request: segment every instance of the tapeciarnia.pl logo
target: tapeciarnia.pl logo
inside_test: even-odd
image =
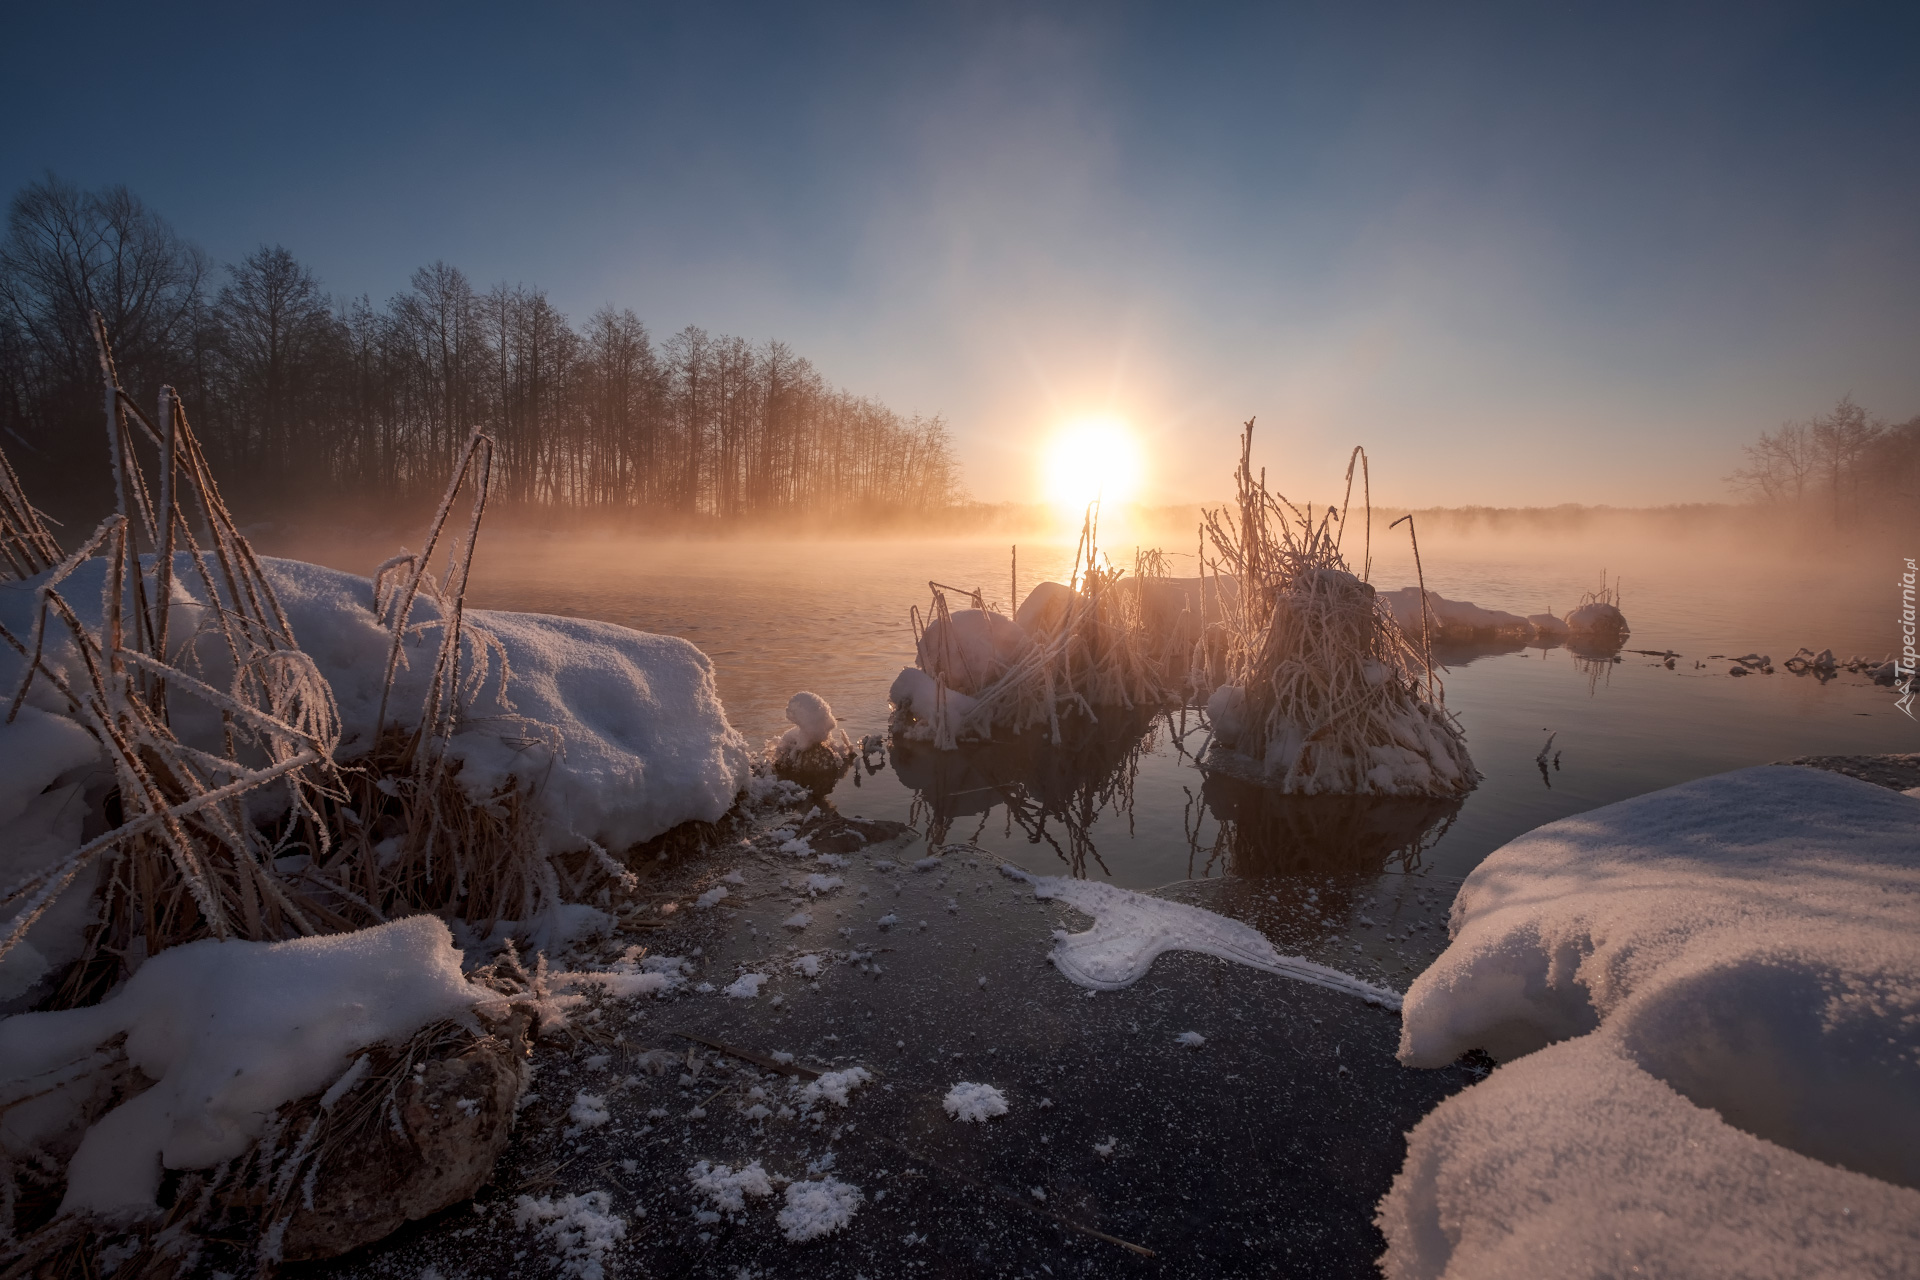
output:
[[[1916,561],[1912,558],[1906,558],[1906,571],[1901,578],[1902,606],[1898,621],[1901,629],[1903,647],[1901,656],[1895,660],[1895,686],[1900,695],[1896,704],[1899,709],[1914,720],[1915,682],[1916,667],[1920,665],[1920,653],[1916,653]]]

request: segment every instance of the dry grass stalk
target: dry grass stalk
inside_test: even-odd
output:
[[[12,718],[37,683],[100,742],[113,773],[119,820],[61,862],[0,887],[0,908],[14,913],[0,944],[4,956],[58,897],[100,867],[101,917],[51,1003],[62,1008],[98,999],[137,957],[201,937],[267,940],[351,929],[424,909],[487,922],[526,918],[543,905],[633,877],[603,850],[593,849],[571,870],[540,857],[528,779],[509,779],[490,796],[469,796],[447,748],[455,734],[482,723],[468,712],[484,688],[493,688],[503,712],[487,727],[534,743],[545,731],[512,714],[504,647],[465,616],[464,594],[488,486],[493,442],[474,434],[430,526],[424,550],[381,565],[370,606],[393,634],[378,734],[366,755],[345,768],[335,761],[342,730],[330,687],[296,638],[258,558],[231,518],[178,397],[166,387],[152,419],[120,387],[102,323],[95,317],[118,510],[72,553],[63,556],[0,459],[0,560],[11,572],[39,576],[31,632],[0,635],[25,661],[7,713]],[[437,630],[440,636],[419,712],[404,729],[390,721],[390,701],[411,640]],[[69,600],[75,573],[97,556],[105,569],[100,624],[90,626]],[[200,724],[217,723],[218,750],[177,737],[174,718],[191,702]],[[270,786],[285,790],[284,815],[263,828],[250,816],[249,801]],[[443,537],[461,492],[473,495],[463,537]],[[413,617],[422,595],[438,605],[437,618]],[[176,576],[193,582],[205,607],[179,588]],[[444,543],[444,570],[430,572]]]
[[[1062,720],[1079,716],[1098,724],[1097,708],[1154,708],[1174,702],[1181,696],[1184,674],[1161,646],[1158,652],[1143,617],[1141,592],[1119,589],[1126,571],[1114,568],[1097,547],[1098,502],[1089,505],[1078,542],[1064,616],[1051,631],[1039,636],[995,678],[981,686],[982,673],[970,671],[965,653],[952,647],[955,630],[946,592],[961,590],[929,582],[932,597],[924,625],[917,608],[912,613],[918,651],[925,660],[927,635],[942,637],[932,664],[936,690],[930,733],[935,749],[952,750],[963,737],[988,739],[1044,726],[1054,744],[1062,741]],[[978,691],[963,703],[950,696],[946,674],[962,673]],[[968,594],[972,608],[990,612],[978,589]],[[1163,561],[1150,561],[1162,573]]]
[[[1344,502],[1315,516],[1267,489],[1264,470],[1256,476],[1251,466],[1252,421],[1244,428],[1235,507],[1206,512],[1202,528],[1206,568],[1217,580],[1232,579],[1239,589],[1218,591],[1225,619],[1195,651],[1195,683],[1233,687],[1240,694],[1210,703],[1237,721],[1224,736],[1283,792],[1343,794],[1465,794],[1477,781],[1457,721],[1446,711],[1437,680],[1423,697],[1418,676],[1432,670],[1429,656],[1409,643],[1369,584],[1352,572],[1341,551],[1355,469],[1350,461]],[[1365,485],[1364,455],[1356,451]]]
[[[4,956],[61,893],[105,855],[112,866],[102,889],[103,920],[92,931],[85,960],[70,974],[57,1003],[78,1003],[96,994],[119,973],[118,956],[147,953],[196,937],[279,938],[343,927],[348,921],[273,872],[272,859],[295,840],[324,848],[331,842],[321,807],[342,791],[332,758],[340,727],[330,688],[297,642],[261,566],[226,510],[177,396],[163,388],[156,426],[120,388],[102,323],[95,317],[118,509],[77,549],[41,575],[31,632],[20,638],[0,628],[0,636],[26,660],[7,713],[11,720],[37,680],[51,687],[72,717],[100,742],[117,785],[121,822],[59,863],[0,888],[0,905],[17,911],[0,945]],[[61,588],[94,555],[106,562],[99,629],[85,625]],[[221,741],[217,752],[189,746],[173,732],[169,701],[191,700],[218,717]],[[247,814],[247,796],[271,785],[286,790],[286,816],[275,833],[260,832]],[[213,608],[181,610],[175,572],[193,574]],[[11,514],[13,542],[43,555],[52,540],[26,537]],[[170,635],[176,611],[200,614],[191,635]],[[66,679],[48,660],[49,644],[71,655]],[[152,458],[159,491],[150,486],[143,451]]]

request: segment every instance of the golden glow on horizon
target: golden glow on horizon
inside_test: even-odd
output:
[[[1109,504],[1127,501],[1137,496],[1143,467],[1138,439],[1125,423],[1112,415],[1076,419],[1068,423],[1046,444],[1041,460],[1041,481],[1047,498],[1076,520],[1087,504],[1098,498]]]

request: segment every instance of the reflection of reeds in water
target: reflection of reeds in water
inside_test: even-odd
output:
[[[1156,749],[1163,731],[1174,737],[1180,732],[1169,717],[1140,712],[1096,725],[1078,725],[1056,746],[1045,733],[1035,732],[999,742],[965,745],[950,753],[896,743],[892,763],[902,782],[915,791],[909,822],[926,832],[930,843],[977,842],[1000,807],[1006,839],[1018,828],[1030,844],[1050,846],[1072,875],[1085,876],[1089,863],[1106,873],[1093,834],[1102,815],[1125,819],[1129,837],[1133,832],[1133,800],[1141,756]],[[978,822],[967,832],[964,820],[977,816]]]
[[[1228,873],[1243,877],[1286,875],[1328,878],[1371,877],[1388,870],[1411,872],[1421,867],[1421,855],[1444,835],[1464,803],[1456,798],[1318,795],[1291,795],[1229,775],[1209,773],[1197,797],[1188,790],[1189,878]],[[1206,831],[1209,815],[1215,824],[1210,838]]]

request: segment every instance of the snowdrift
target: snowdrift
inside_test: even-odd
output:
[[[543,853],[582,849],[590,842],[620,850],[689,820],[713,821],[725,813],[746,783],[749,761],[746,741],[727,722],[708,659],[687,642],[596,621],[469,609],[466,621],[497,638],[504,652],[491,655],[469,644],[469,668],[476,673],[466,718],[449,746],[464,790],[482,803],[511,777],[535,789]],[[338,759],[349,761],[372,745],[391,636],[372,612],[373,588],[366,578],[302,562],[265,558],[262,563],[297,638],[332,688],[342,726]],[[417,725],[439,635],[440,607],[423,595],[414,605],[415,634],[387,705],[389,724]],[[83,563],[63,590],[90,629],[99,626],[105,560]],[[29,633],[37,579],[0,583],[0,619],[16,636]],[[197,575],[177,571],[174,612],[181,636],[209,611]],[[206,708],[182,702],[175,711],[176,730],[189,745],[213,746],[220,723]],[[31,766],[32,749],[0,736],[0,775]],[[39,708],[64,719],[65,706],[43,680],[29,696]],[[199,642],[211,684],[223,684],[222,657],[204,634]],[[11,689],[20,677],[21,656],[0,649],[0,688]],[[76,659],[69,645],[50,643],[46,663],[64,678]]]
[[[1389,1277],[1620,1275],[1638,1263],[1674,1275],[1893,1274],[1920,1254],[1920,977],[1920,806],[1913,798],[1830,772],[1767,765],[1700,780],[1547,825],[1499,849],[1468,877],[1454,906],[1451,946],[1405,998],[1401,1060],[1411,1066],[1439,1066],[1476,1047],[1508,1060],[1488,1080],[1441,1105],[1411,1133],[1407,1164],[1380,1208]]]

